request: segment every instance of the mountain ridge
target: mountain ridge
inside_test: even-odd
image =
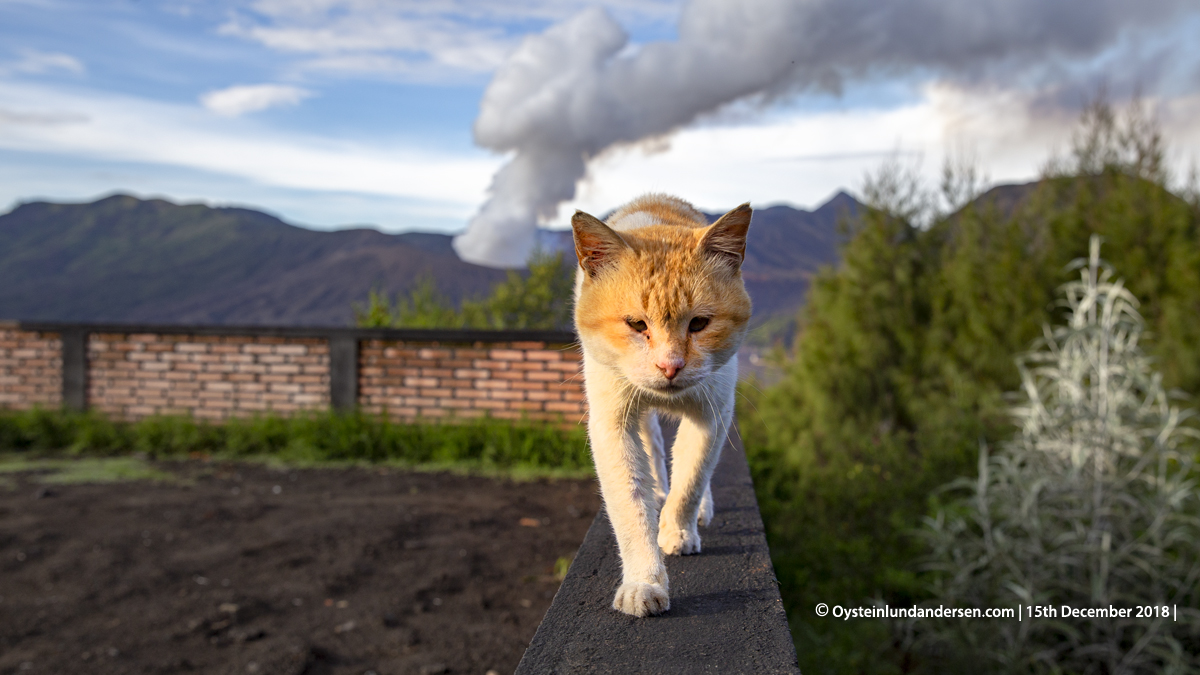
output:
[[[182,324],[345,326],[353,321],[352,303],[363,302],[375,287],[393,293],[406,291],[424,276],[432,276],[441,292],[454,301],[483,296],[507,272],[460,261],[450,246],[452,235],[420,232],[389,234],[365,227],[320,232],[289,224],[274,216],[247,207],[213,207],[117,194],[86,203],[27,202],[0,216],[0,315],[1,319]],[[854,215],[860,205],[843,191],[812,212],[781,205],[755,210],[743,272],[759,318],[794,310],[802,304],[810,277],[822,266],[836,262],[839,217]],[[539,230],[539,242],[545,250],[572,253],[570,230]]]

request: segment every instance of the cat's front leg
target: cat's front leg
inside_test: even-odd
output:
[[[657,505],[660,509],[665,502],[669,489],[669,479],[665,457],[665,446],[658,414],[653,410],[644,415],[641,425],[640,434],[641,441],[649,459],[651,472],[655,483],[655,494]]]
[[[697,524],[707,525],[712,519],[713,508],[710,484],[712,475],[718,462],[732,416],[732,405],[727,405],[713,413],[711,409],[685,414],[681,420],[672,452],[671,490],[660,515],[657,542],[666,555],[686,555],[700,552],[702,546]]]
[[[625,396],[624,389],[602,368],[588,369],[585,363],[589,412],[588,430],[594,460],[605,506],[617,540],[624,578],[614,597],[613,607],[621,612],[640,617],[664,612],[669,609],[668,578],[656,537],[658,526],[658,505],[648,458],[640,440],[641,414]]]

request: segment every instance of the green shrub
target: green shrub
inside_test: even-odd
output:
[[[62,415],[39,409],[35,409],[21,414],[0,414],[0,447],[19,449],[52,447],[61,448],[68,446],[74,438],[76,417],[69,415]]]
[[[314,413],[288,418],[269,416],[233,419],[219,425],[184,417],[149,417],[133,423],[112,421],[98,414],[77,414],[55,411],[37,410],[24,412],[0,411],[0,450],[31,451],[69,451],[76,454],[117,455],[138,452],[154,457],[177,457],[197,453],[231,458],[265,456],[292,461],[388,461],[409,464],[437,464],[499,469],[520,468],[588,473],[592,467],[583,429],[563,430],[551,424],[483,419],[446,424],[430,422],[408,424],[393,422],[384,417],[355,413]]]
[[[129,425],[117,424],[100,415],[92,413],[81,415],[66,414],[64,427],[72,434],[68,446],[72,454],[121,455],[134,450],[136,440]],[[63,446],[45,444],[32,446],[33,449],[56,449]]]
[[[535,252],[527,263],[527,274],[510,269],[505,280],[494,285],[489,295],[483,298],[463,301],[458,309],[454,302],[439,291],[432,276],[422,277],[406,294],[397,296],[394,303],[384,290],[371,290],[366,305],[353,303],[356,325],[364,327],[429,328],[540,329],[563,329],[570,326],[574,283],[575,259],[570,255]]]
[[[912,669],[914,657],[883,622],[846,622],[814,615],[816,602],[859,605],[878,599],[895,606],[911,605],[929,597],[915,561],[925,553],[923,543],[909,535],[939,503],[938,486],[976,470],[980,440],[995,447],[1013,435],[1004,393],[1018,388],[1022,377],[1011,356],[1024,350],[1060,312],[1053,304],[1068,262],[1087,255],[1090,235],[1105,237],[1113,266],[1127,271],[1127,286],[1139,297],[1165,388],[1200,393],[1200,210],[1166,190],[1162,174],[1149,159],[1158,146],[1146,139],[1113,152],[1094,152],[1093,138],[1131,137],[1132,130],[1113,135],[1111,116],[1093,115],[1077,145],[1076,164],[1049,172],[1039,184],[996,190],[951,213],[931,214],[926,199],[897,171],[885,172],[870,183],[873,205],[847,226],[839,267],[822,271],[811,285],[793,355],[780,365],[781,381],[761,391],[743,385],[739,418],[774,561],[802,667],[806,673],[893,673]]]
[[[1144,325],[1133,296],[1099,261],[1099,239],[1094,237],[1082,280],[1062,287],[1067,321],[1047,332],[1035,350],[1021,357],[1021,402],[1012,412],[1021,432],[996,455],[980,454],[978,478],[957,480],[947,488],[967,494],[929,520],[922,534],[933,552],[925,565],[932,570],[936,604],[963,607],[1135,608],[1140,606],[1169,607],[1168,616],[1076,619],[1027,614],[1022,622],[950,619],[917,620],[913,626],[928,651],[947,653],[946,672],[961,672],[969,663],[973,672],[1179,673],[1200,671],[1200,495],[1197,491],[1195,430],[1179,426],[1190,414],[1172,406],[1140,343]]]

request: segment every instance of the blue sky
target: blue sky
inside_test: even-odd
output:
[[[485,202],[493,175],[520,150],[477,147],[471,131],[489,84],[523,40],[571,19],[596,3],[542,0],[491,3],[460,0],[264,0],[201,2],[189,0],[0,0],[0,208],[35,199],[82,201],[113,192],[260,207],[297,224],[323,228],[368,224],[388,231],[419,230],[460,231]],[[647,189],[673,191],[713,211],[745,201],[815,206],[840,188],[852,189],[890,152],[921,158],[922,171],[934,175],[946,154],[969,153],[993,180],[1031,179],[1052,148],[1064,144],[1085,93],[1105,84],[1117,99],[1136,87],[1156,106],[1182,168],[1200,149],[1200,57],[1191,37],[1200,33],[1200,14],[1183,3],[1157,0],[1161,18],[1122,17],[1116,4],[1105,9],[1131,26],[1087,35],[1049,35],[1046,48],[1032,49],[1021,33],[1002,34],[997,56],[959,68],[904,47],[902,35],[888,51],[866,56],[848,51],[826,65],[838,73],[838,88],[823,85],[815,67],[769,85],[782,87],[699,111],[668,134],[607,145],[589,163],[577,191],[542,223],[560,226],[576,206],[601,213]],[[717,2],[631,1],[601,4],[629,41],[614,58],[633,59],[646,44],[679,41],[681,14],[704,18]],[[802,16],[806,27],[828,17]],[[905,0],[935,6],[942,0]]]

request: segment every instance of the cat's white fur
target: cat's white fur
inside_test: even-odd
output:
[[[580,331],[587,400],[589,405],[588,434],[604,501],[616,536],[623,567],[623,578],[614,598],[613,609],[639,617],[669,610],[669,584],[663,556],[700,553],[701,543],[698,525],[708,526],[714,511],[710,482],[733,419],[738,368],[735,356],[741,337],[728,349],[707,356],[702,363],[689,363],[691,387],[670,396],[658,395],[639,381],[660,377],[648,356],[644,368],[630,363],[601,340],[590,340]],[[617,231],[627,231],[658,223],[652,214],[641,210],[622,216],[621,211],[607,224]],[[680,419],[672,450],[669,477],[659,414]],[[576,297],[578,303],[585,273],[582,268],[577,272]]]

